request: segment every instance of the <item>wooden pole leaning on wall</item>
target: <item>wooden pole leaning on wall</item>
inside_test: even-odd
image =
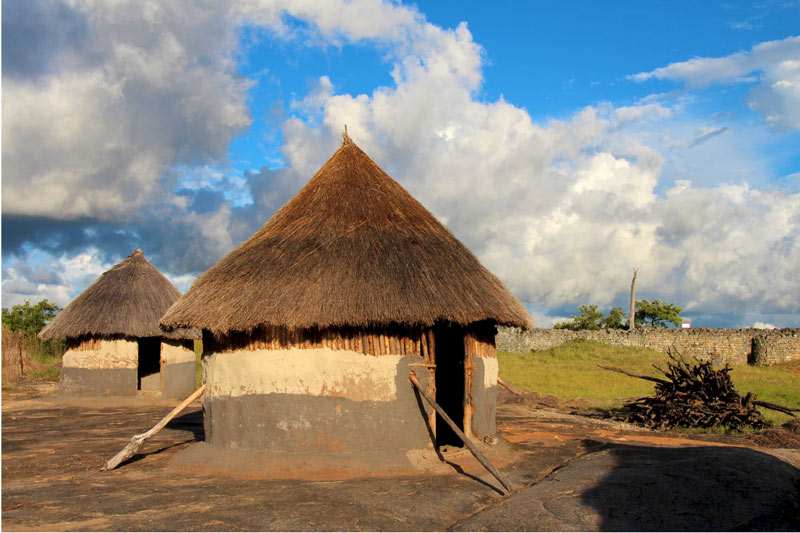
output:
[[[463,442],[476,459],[499,481],[507,493],[512,492],[510,484],[505,478],[478,449],[438,404],[422,387],[419,383],[414,373],[410,372],[409,378],[416,389],[423,397],[437,412]]]
[[[515,395],[521,395],[521,393],[517,391],[513,388],[507,383],[505,381],[498,377],[497,380],[498,384],[499,384],[510,392]]]
[[[204,384],[176,407],[152,428],[144,433],[133,436],[130,442],[117,454],[103,465],[100,471],[112,470],[134,455],[146,440],[154,436],[159,432],[176,416],[195,400],[202,395],[206,387]]]

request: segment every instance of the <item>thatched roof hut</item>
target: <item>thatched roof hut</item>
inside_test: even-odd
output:
[[[373,325],[394,323],[430,326],[441,320],[463,325],[483,321],[529,328],[533,324],[521,303],[434,216],[352,142],[345,142],[299,193],[251,237],[199,277],[188,292],[161,319],[165,328],[196,327],[215,333],[246,331],[269,323],[296,328]]]
[[[199,330],[179,330],[171,332],[161,331],[158,320],[181,295],[172,283],[146,259],[141,249],[137,249],[132,254],[100,276],[42,329],[38,336],[42,339],[71,338],[87,336],[167,337],[172,338],[200,338]]]
[[[497,373],[494,340],[496,323],[529,328],[532,323],[522,304],[440,222],[345,135],[345,142],[296,196],[278,211],[261,229],[198,278],[188,292],[169,309],[160,322],[164,329],[191,327],[203,329],[205,392],[204,401],[206,440],[213,446],[264,449],[281,452],[348,451],[361,454],[378,450],[400,451],[431,446],[431,430],[437,445],[445,442],[446,426],[420,407],[408,379],[412,370],[467,434],[481,439],[494,433],[494,408]]]
[[[42,339],[66,338],[68,351],[64,354],[60,390],[70,393],[136,394],[136,390],[155,389],[176,397],[192,391],[195,383],[192,344],[192,339],[200,339],[200,330],[181,328],[167,333],[159,328],[159,318],[181,295],[171,282],[144,257],[142,250],[137,249],[132,254],[99,277],[43,328],[39,334]]]

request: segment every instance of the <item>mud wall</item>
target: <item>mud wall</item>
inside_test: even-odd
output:
[[[431,446],[430,434],[426,424],[429,412],[418,401],[409,382],[409,371],[424,362],[422,357],[398,355],[371,356],[352,351],[317,348],[301,350],[244,350],[203,355],[204,380],[207,387],[204,399],[206,441],[214,446],[257,449],[273,452],[306,452],[317,453],[423,449]],[[427,372],[416,372],[424,385]]]
[[[761,364],[771,364],[800,359],[800,328],[791,328],[770,330],[758,329],[727,329],[705,328],[688,329],[642,328],[631,332],[626,330],[584,330],[578,331],[538,328],[525,332],[516,328],[498,327],[496,342],[498,351],[525,352],[550,348],[574,340],[589,340],[616,346],[641,347],[663,352],[672,347],[676,348],[681,354],[706,359],[716,360],[733,365],[754,362]],[[754,355],[754,345],[758,348]]]
[[[164,396],[176,398],[183,398],[188,396],[195,390],[196,380],[196,369],[195,365],[196,355],[193,349],[187,347],[193,343],[177,340],[163,339],[161,345],[160,365],[161,373],[161,391]]]
[[[59,387],[60,392],[66,394],[109,395],[135,395],[137,391],[138,344],[135,340],[94,338],[72,346],[64,353],[62,370]]]

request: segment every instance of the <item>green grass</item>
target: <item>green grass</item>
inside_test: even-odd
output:
[[[29,380],[40,381],[40,380],[47,381],[51,381],[56,380],[60,377],[61,369],[60,365],[53,364],[53,365],[45,367],[43,370],[28,372],[25,373],[25,378]]]
[[[737,389],[741,393],[752,392],[757,395],[758,399],[794,408],[800,408],[800,360],[797,360],[768,367],[759,367],[746,365],[736,366],[731,373],[732,378]],[[775,423],[782,423],[788,421],[791,417],[771,410],[761,409],[767,419]]]
[[[632,373],[654,376],[661,376],[653,367],[653,363],[666,369],[667,355],[650,349],[616,347],[588,341],[574,341],[550,349],[526,353],[498,352],[500,377],[512,385],[521,389],[559,397],[568,405],[578,405],[587,410],[605,410],[621,407],[626,399],[654,394],[654,383],[601,369],[598,364],[620,368]],[[770,367],[735,366],[730,375],[739,393],[753,392],[760,399],[800,409],[800,360]],[[765,409],[760,409],[767,419],[777,425],[791,419],[788,415]]]

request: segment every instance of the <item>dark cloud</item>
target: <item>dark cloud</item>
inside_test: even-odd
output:
[[[59,274],[43,265],[38,265],[28,278],[32,283],[55,284],[61,284],[63,281]]]
[[[53,270],[48,268],[44,265],[40,264],[32,267],[23,261],[18,260],[13,263],[13,268],[16,273],[32,283],[39,284],[59,284],[63,282],[62,278]],[[8,277],[8,269],[4,269],[4,277]]]
[[[176,191],[177,196],[188,199],[186,209],[176,207],[172,201],[143,206],[134,222],[114,223],[91,218],[65,221],[52,218],[22,215],[2,215],[3,263],[8,264],[14,258],[24,258],[33,247],[54,256],[73,255],[92,249],[98,250],[100,261],[113,264],[137,248],[143,249],[146,255],[158,268],[176,275],[201,273],[260,228],[272,215],[294,195],[305,182],[296,172],[281,169],[275,170],[264,167],[260,170],[246,173],[246,190],[254,200],[252,204],[231,208],[222,191],[205,187],[198,189],[183,188]],[[31,282],[44,283],[55,282],[58,273],[46,269],[36,270],[26,266],[23,261],[16,261],[18,275]]]
[[[74,253],[82,250],[88,245],[86,233],[94,228],[101,227],[98,222],[90,219],[81,219],[68,221],[56,220],[44,217],[4,214],[2,218],[2,252],[5,260],[7,256],[12,255],[20,256],[23,252],[23,245],[28,244],[51,253]]]
[[[303,176],[293,169],[272,169],[268,167],[263,167],[259,170],[246,171],[244,175],[253,201],[252,207],[253,217],[264,222],[293,197],[310,180],[311,176]]]
[[[51,72],[55,65],[54,57],[66,50],[84,49],[87,41],[88,26],[85,15],[76,11],[62,2],[42,0],[7,0],[2,3],[2,63],[3,77],[32,78]]]
[[[37,249],[53,256],[74,255],[92,248],[98,250],[101,261],[114,264],[137,248],[143,249],[148,259],[161,269],[177,274],[198,274],[212,265],[233,247],[252,234],[264,221],[251,220],[255,210],[250,206],[238,209],[229,217],[236,220],[237,238],[228,238],[232,228],[227,217],[220,217],[229,210],[221,193],[210,191],[184,191],[184,195],[191,196],[191,212],[177,211],[174,206],[162,204],[144,208],[139,219],[133,222],[114,224],[91,219],[65,221],[43,217],[2,215],[3,262],[8,265],[14,258],[25,258],[31,249]],[[31,281],[49,284],[57,273],[20,266],[18,273]],[[220,242],[231,244],[221,248]]]
[[[222,191],[215,190],[208,188],[203,188],[194,190],[182,188],[177,190],[176,194],[190,199],[189,209],[194,212],[200,214],[210,213],[218,210],[221,204],[225,203],[225,197]]]
[[[38,288],[35,284],[22,280],[14,280],[10,281],[5,281],[2,288],[6,291],[24,295],[33,295],[38,293]]]

